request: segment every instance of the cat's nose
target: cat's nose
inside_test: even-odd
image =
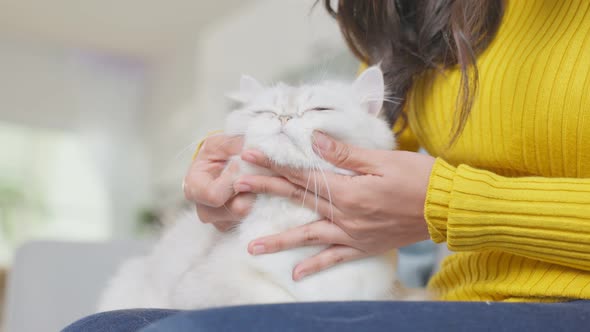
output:
[[[292,119],[292,116],[290,115],[279,115],[278,117],[282,125],[285,125],[288,121]]]

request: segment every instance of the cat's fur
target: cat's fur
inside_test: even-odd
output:
[[[247,253],[247,245],[253,239],[276,233],[320,219],[317,213],[285,198],[259,195],[250,213],[235,230],[224,234],[217,232],[212,226],[203,224],[191,213],[177,222],[162,238],[149,256],[133,259],[124,264],[103,295],[99,310],[145,307],[172,308],[198,308],[227,305],[300,301],[389,300],[396,299],[395,252],[341,264],[296,282],[292,281],[292,270],[297,263],[323,250],[325,246],[304,247],[267,255],[252,256]],[[293,87],[281,84],[266,88],[250,77],[242,77],[240,91],[232,96],[243,105],[228,116],[225,133],[232,135],[245,135],[245,148],[257,148],[278,164],[307,169],[318,169],[345,174],[353,173],[335,167],[322,159],[312,151],[312,132],[319,130],[339,140],[365,148],[391,150],[395,145],[391,130],[387,123],[377,117],[384,99],[384,86],[382,72],[378,67],[370,67],[354,83],[331,82]],[[271,175],[267,171],[246,163],[237,158],[231,162],[238,162],[242,173]],[[312,178],[309,185],[312,190],[323,178]]]

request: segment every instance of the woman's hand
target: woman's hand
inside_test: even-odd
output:
[[[243,160],[271,169],[283,177],[243,176],[234,183],[236,192],[266,193],[287,197],[312,209],[316,210],[327,219],[310,223],[279,234],[254,240],[249,244],[248,251],[254,255],[271,253],[291,248],[312,245],[331,245],[327,249],[298,264],[293,271],[293,279],[297,280],[339,263],[382,253],[429,238],[423,211],[429,178],[435,159],[423,154],[400,151],[366,150],[339,142],[316,132],[314,150],[326,160],[340,168],[352,170],[361,175],[347,176],[327,172],[323,174],[316,171],[295,169],[278,166],[272,163],[259,151],[245,151],[242,155]],[[314,188],[306,188],[310,178],[319,184],[314,193]]]
[[[255,195],[247,193],[237,195],[233,189],[232,184],[238,172],[238,165],[234,163],[227,166],[228,158],[241,152],[243,141],[242,137],[233,137],[222,135],[216,135],[206,138],[197,156],[193,162],[183,182],[183,188],[186,199],[195,202],[198,216],[203,223],[212,223],[219,231],[226,231],[239,222],[243,217],[247,215],[254,201]]]

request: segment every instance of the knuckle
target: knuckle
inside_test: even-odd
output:
[[[290,194],[290,198],[294,200],[303,200],[303,199],[305,195],[305,190],[301,187],[297,186],[297,187],[292,189]]]
[[[205,190],[203,193],[203,199],[209,206],[218,208],[222,206],[225,202],[224,200],[223,202],[223,197],[216,192],[211,190]]]
[[[286,171],[288,177],[292,179],[297,179],[301,178],[301,173],[302,173],[301,169],[295,168],[288,168]]]
[[[247,200],[243,199],[236,199],[232,204],[230,210],[234,214],[241,219],[242,218],[246,217],[249,213],[251,209],[251,205]]]
[[[344,144],[339,144],[335,151],[335,157],[336,161],[340,164],[342,164],[346,163],[349,159],[351,154],[351,150],[349,146]]]
[[[221,232],[225,232],[229,230],[230,226],[229,224],[225,223],[215,223],[214,226],[217,230]]]
[[[349,220],[342,225],[342,226],[345,231],[351,238],[356,240],[359,238],[359,234],[362,234],[365,229],[363,226],[363,222],[358,220],[352,219],[354,220]]]
[[[344,261],[344,258],[340,253],[334,251],[327,253],[327,254],[324,262],[326,267],[335,265]]]
[[[383,214],[382,207],[379,206],[372,202],[368,202],[362,206],[363,215],[366,216],[372,216],[381,215]]]
[[[303,238],[303,243],[306,244],[314,244],[319,242],[320,238],[310,225],[305,225],[302,230]]]
[[[212,216],[206,211],[206,209],[202,206],[197,205],[196,208],[196,212],[199,220],[203,223],[210,223],[211,221],[210,217]]]
[[[259,189],[258,192],[261,193],[266,194],[270,193],[271,190],[269,184],[265,181],[263,182],[261,182],[258,189]]]
[[[215,224],[219,231],[220,230],[222,232],[226,232],[233,229],[238,223],[234,221],[222,221],[224,222],[219,222]]]
[[[364,199],[360,199],[355,201],[354,206],[358,211],[362,211],[362,214],[369,214],[369,215],[375,212],[375,207],[372,201],[371,201]]]
[[[261,162],[263,167],[265,168],[272,169],[277,169],[280,167],[273,163],[271,159],[265,156],[266,157],[261,158]]]
[[[353,209],[356,204],[356,199],[355,195],[351,192],[346,192],[337,197],[337,204],[342,207],[346,209],[351,209],[352,207]]]
[[[273,240],[268,243],[269,248],[274,252],[275,251],[281,251],[288,248],[285,241],[279,238]]]
[[[325,269],[330,266],[324,256],[323,258],[316,258],[312,263],[311,261],[309,270],[315,272],[321,271],[321,270]]]

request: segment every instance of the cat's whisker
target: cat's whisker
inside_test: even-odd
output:
[[[387,91],[385,94],[381,91],[372,91],[374,92],[367,93],[365,94],[365,98],[371,98],[375,97],[384,98],[382,97],[387,98],[402,99],[402,98],[394,96],[387,94]]]
[[[314,212],[317,213],[318,209],[318,186],[316,173],[315,171],[316,167],[314,164],[314,168],[312,172],[313,173],[314,181],[314,195],[315,203]]]
[[[365,102],[382,101],[388,103],[396,104],[400,104],[403,100],[402,99],[396,100],[398,99],[382,98],[365,98],[364,97],[363,102]]]
[[[317,168],[320,172],[323,178],[325,187],[327,192],[329,204],[330,204],[330,215],[329,217],[330,221],[333,221],[334,212],[333,210],[332,199],[330,190],[327,179],[325,175],[325,173],[323,169],[319,167],[319,165],[318,164]],[[324,159],[321,153],[321,151],[318,151],[318,156],[319,154],[320,158]],[[315,144],[315,138],[316,137],[312,136],[312,144]]]
[[[233,220],[238,220],[239,218],[231,212],[232,211],[228,208],[226,204],[223,204],[223,206],[226,211],[231,216]]]
[[[388,101],[397,102],[403,101],[403,98],[387,97],[383,98],[384,101]]]
[[[230,143],[240,138],[240,136],[233,136],[223,142],[217,145],[215,148],[218,149],[224,146],[225,145]],[[215,134],[208,137],[213,137],[218,135],[222,135],[220,132],[219,134]]]
[[[303,209],[305,201],[307,194],[310,182],[311,176],[311,172],[308,173],[307,182],[305,188],[304,194],[303,196],[301,208],[302,207]]]
[[[377,100],[381,99],[396,100],[400,101],[404,99],[399,97],[385,94],[385,96],[382,91],[374,91],[376,92],[366,94],[364,97],[367,99],[373,99]]]
[[[319,170],[321,175],[322,175],[324,181],[324,185],[328,196],[328,200],[330,205],[330,215],[329,217],[330,221],[333,221],[334,214],[332,202],[331,194],[327,179],[324,170],[318,167]]]

